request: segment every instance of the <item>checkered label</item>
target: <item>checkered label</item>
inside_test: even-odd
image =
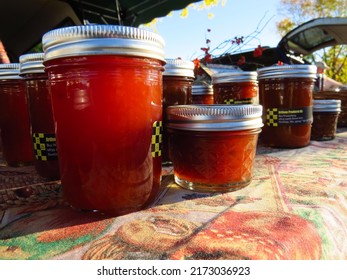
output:
[[[250,98],[246,99],[225,99],[223,102],[223,103],[228,105],[231,104],[238,104],[236,105],[245,104],[252,104],[252,99]]]
[[[35,157],[38,160],[45,161],[52,160],[56,160],[58,159],[55,134],[35,133],[33,133],[33,141]]]
[[[308,124],[312,123],[313,119],[312,106],[296,108],[266,108],[266,125],[270,127],[270,126],[275,127],[285,125],[299,125]]]
[[[271,126],[276,127],[278,126],[278,109],[276,108],[268,108],[266,112],[266,122],[267,126]]]
[[[152,134],[151,149],[152,157],[157,157],[162,155],[162,132],[163,128],[162,125],[162,121],[157,121],[153,123],[152,130]]]

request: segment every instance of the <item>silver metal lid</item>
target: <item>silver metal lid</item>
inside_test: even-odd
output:
[[[28,54],[22,55],[19,57],[20,67],[20,73],[21,75],[25,74],[40,73],[45,73],[44,69],[43,60],[44,54],[42,53],[31,53],[33,54]]]
[[[213,84],[223,83],[242,82],[257,82],[257,72],[255,71],[229,71],[231,72],[227,72],[217,73],[212,76],[212,80]]]
[[[314,65],[300,64],[296,64],[294,65],[279,65],[261,68],[260,67],[257,71],[258,75],[258,80],[273,78],[308,78],[315,79],[317,74],[317,67]]]
[[[212,85],[192,85],[192,95],[213,95],[213,89]]]
[[[341,100],[329,99],[322,100],[318,100],[314,99],[313,102],[313,112],[341,112]]]
[[[44,61],[65,57],[92,55],[120,55],[141,57],[152,58],[164,61],[164,41],[162,37],[157,34],[147,30],[128,26],[106,25],[84,25],[80,26],[74,26],[57,29],[50,31],[43,35],[42,39],[44,54]]]
[[[188,61],[180,59],[166,59],[165,71],[164,71],[163,75],[168,76],[174,76],[195,77],[194,74],[194,64],[192,61]]]
[[[215,104],[213,105],[183,105],[169,106],[167,109],[168,122],[167,126],[170,128],[182,130],[203,131],[230,131],[252,129],[261,128],[263,125],[261,117],[262,115],[262,105],[219,105]]]
[[[20,70],[20,64],[18,63],[9,63],[5,64],[0,64],[0,78],[1,80],[14,79],[23,79],[19,76]]]

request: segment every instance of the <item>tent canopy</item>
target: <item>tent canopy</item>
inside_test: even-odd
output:
[[[78,25],[86,23],[109,24],[118,24],[130,26],[137,26],[149,22],[155,18],[165,16],[171,11],[181,9],[185,7],[190,3],[199,2],[199,0],[29,0],[0,0],[1,13],[0,18],[0,39],[5,47],[11,62],[18,61],[19,56],[30,51],[36,45],[41,42],[43,34],[54,28],[73,25]]]

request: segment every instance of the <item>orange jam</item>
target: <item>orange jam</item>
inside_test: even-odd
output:
[[[287,148],[298,148],[306,146],[310,143],[311,127],[313,117],[312,112],[313,88],[316,75],[316,66],[312,65],[285,65],[281,66],[274,66],[258,69],[259,91],[259,99],[264,111],[263,118],[264,126],[260,137],[264,145],[272,147]]]
[[[223,72],[215,74],[212,77],[213,88],[214,102],[216,104],[233,104],[237,105],[244,104],[258,104],[258,90],[257,73],[253,71],[248,72],[244,71],[237,71],[235,70],[230,72]]]
[[[120,215],[139,210],[149,206],[159,194],[161,179],[162,75],[164,69],[163,44],[162,38],[154,33],[136,28],[107,25],[91,25],[65,28],[51,31],[43,36],[43,45],[45,52],[44,64],[49,77],[54,117],[56,124],[56,133],[62,184],[64,196],[74,209],[95,210],[114,215]]]
[[[251,181],[258,136],[261,130],[262,124],[261,116],[262,112],[262,106],[258,105],[187,105],[185,106],[172,106],[168,108],[168,113],[169,121],[168,125],[170,136],[170,155],[173,161],[175,182],[183,188],[204,192],[224,192],[236,190],[247,186]]]
[[[58,157],[56,143],[55,129],[52,111],[51,96],[49,92],[49,88],[48,75],[44,72],[43,57],[43,53],[35,53],[20,56],[20,71],[21,75],[25,80],[29,104],[29,109],[31,124],[31,133],[33,141],[34,155],[35,155],[34,164],[36,170],[39,175],[50,180],[56,180],[60,178],[59,170]]]
[[[32,164],[33,160],[33,155],[32,142],[30,132],[30,124],[27,100],[25,82],[19,75],[20,63],[10,63],[8,64],[0,64],[0,129],[3,155],[5,162],[10,166],[19,166]]]
[[[174,105],[184,105],[192,103],[192,85],[194,78],[194,63],[190,61],[186,61],[181,59],[166,59],[165,70],[163,74],[163,139],[162,160],[163,164],[170,164],[168,141],[167,136],[167,127],[166,129],[167,120],[166,107]]]
[[[198,84],[200,85],[193,85],[192,88],[192,104],[206,104],[211,105],[209,104],[214,104],[213,89],[212,85],[202,84]]]
[[[330,100],[313,100],[313,121],[311,135],[311,140],[323,141],[327,140],[331,140],[335,138],[336,134],[337,124],[339,115],[341,111],[341,100]]]

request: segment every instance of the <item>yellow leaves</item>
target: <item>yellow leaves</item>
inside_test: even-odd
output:
[[[212,13],[208,13],[208,19],[213,19],[214,18],[214,14]]]
[[[180,14],[180,17],[184,18],[188,17],[188,12],[189,14],[188,9],[187,7],[183,9]]]

